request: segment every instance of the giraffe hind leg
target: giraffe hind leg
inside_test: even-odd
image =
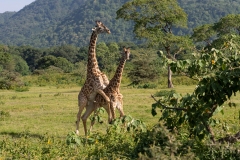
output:
[[[112,115],[110,107],[111,107],[110,104],[110,100],[108,96],[102,91],[104,90],[102,90],[98,89],[100,90],[95,91],[102,96],[104,98],[107,105],[107,108],[105,108],[108,114],[108,122],[111,123],[112,119]]]
[[[98,116],[99,112],[98,108],[99,108],[97,104],[96,103],[95,101],[94,104],[95,106],[94,111],[94,117],[92,121],[91,120],[90,133],[92,129],[94,124],[95,124],[96,119],[94,119]]]

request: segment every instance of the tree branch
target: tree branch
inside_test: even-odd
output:
[[[183,47],[180,47],[178,51],[174,53],[173,58],[174,56],[174,60],[176,60],[176,55],[178,55],[183,49]]]

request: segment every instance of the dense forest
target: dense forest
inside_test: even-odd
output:
[[[105,42],[120,42],[129,41],[136,43],[140,42],[138,39],[134,38],[132,23],[121,20],[116,20],[116,10],[128,0],[114,0],[116,1],[102,0],[97,1],[93,0],[70,0],[66,1],[62,0],[54,0],[50,1],[46,0],[37,0],[16,13],[6,13],[0,14],[0,43],[8,45],[30,45],[36,47],[47,47],[65,44],[68,44],[82,47],[87,45],[89,40],[89,36],[95,20],[102,20],[111,30],[112,34],[107,36],[102,36],[99,40],[100,42],[103,38]],[[239,13],[240,7],[240,2],[236,0],[218,1],[220,0],[178,0],[179,5],[183,8],[188,15],[188,28],[182,29],[175,28],[175,32],[180,35],[191,34],[193,28],[203,24],[217,22],[222,17],[231,13],[235,14]]]
[[[2,24],[16,13],[17,12],[7,12],[3,13],[0,13],[0,24]]]

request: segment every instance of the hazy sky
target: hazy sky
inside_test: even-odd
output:
[[[18,11],[27,5],[33,2],[34,1],[36,0],[0,0],[0,13],[3,13],[7,11]]]

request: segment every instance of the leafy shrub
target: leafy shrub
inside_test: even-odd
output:
[[[158,79],[160,72],[158,68],[153,64],[152,60],[147,57],[149,55],[144,55],[143,53],[140,57],[136,57],[132,63],[133,63],[133,66],[128,73],[128,76],[131,81],[132,81],[132,85],[137,85],[145,83],[154,81]]]
[[[4,70],[1,72],[0,73],[0,89],[12,89],[16,87],[20,87],[25,85],[24,84],[22,80],[20,78],[20,74],[19,74],[16,72]]]
[[[136,145],[134,152],[136,153],[140,153],[140,159],[167,159],[170,157],[173,159],[181,159],[188,158],[192,159],[194,156],[194,154],[189,147],[182,147],[182,145],[178,139],[177,140],[177,136],[172,133],[165,127],[160,124],[155,125],[151,130],[147,130],[147,132],[143,132],[138,134],[135,139]]]
[[[25,86],[19,86],[21,87],[16,87],[15,90],[17,92],[24,92],[29,91],[29,87]]]
[[[176,91],[174,90],[169,90],[171,91],[166,90],[162,90],[154,94],[155,97],[159,97],[166,96],[166,97],[174,93],[176,93]]]
[[[238,160],[240,156],[240,148],[239,144],[222,144],[218,143],[212,144],[211,142],[208,142],[204,143],[198,143],[194,145],[196,146],[191,146],[193,149],[196,155],[199,159],[203,159],[208,160],[217,159],[226,160],[224,159],[233,160]]]
[[[122,118],[117,118],[113,123],[113,124],[108,127],[107,130],[106,134],[99,133],[95,133],[91,134],[86,138],[81,137],[76,135],[75,132],[70,132],[68,135],[66,140],[67,144],[73,147],[76,146],[80,147],[83,146],[86,148],[90,148],[92,149],[88,151],[87,155],[88,159],[130,159],[133,155],[134,143],[134,139],[133,137],[138,133],[146,130],[146,126],[145,125],[142,121],[135,119],[130,116],[126,116]]]
[[[25,84],[27,81],[28,85],[46,86],[52,86],[63,87],[67,85],[68,87],[71,85],[83,85],[84,81],[83,77],[78,76],[74,74],[58,73],[54,73],[55,72],[51,73],[44,73],[39,75],[25,76],[24,78]]]
[[[142,85],[138,85],[138,88],[149,89],[157,88],[157,85],[152,83],[146,83]]]

